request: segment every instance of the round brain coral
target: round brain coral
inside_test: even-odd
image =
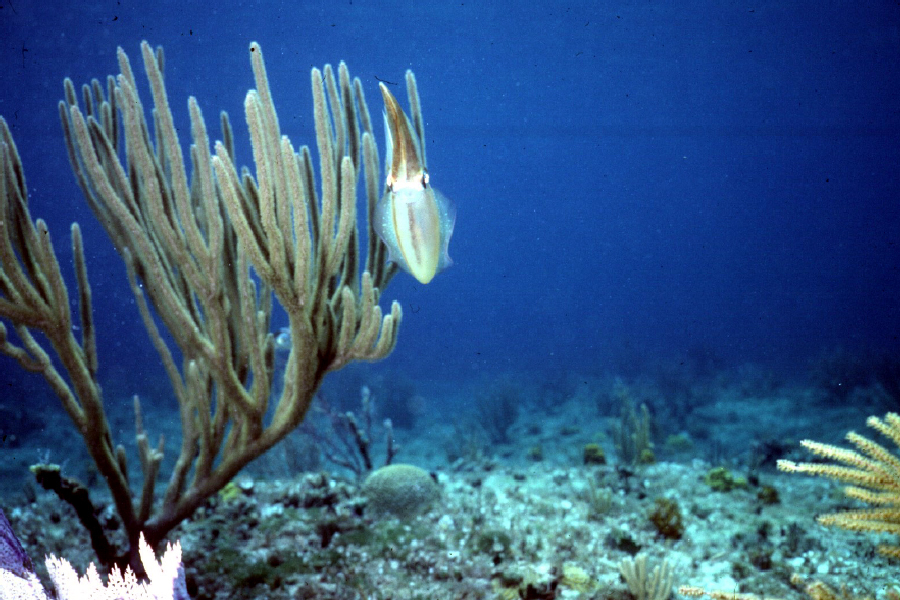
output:
[[[416,466],[404,464],[395,464],[380,468],[370,474],[363,485],[363,493],[368,500],[368,507],[375,515],[388,515],[400,518],[408,518],[426,511],[439,498],[439,488],[430,473]]]

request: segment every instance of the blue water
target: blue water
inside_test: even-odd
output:
[[[614,4],[594,2],[215,2],[194,9],[182,2],[60,3],[0,0],[0,113],[10,122],[28,177],[32,214],[46,219],[71,280],[68,224],[77,219],[85,230],[104,377],[165,390],[165,377],[141,324],[118,257],[84,202],[68,165],[56,108],[66,75],[79,84],[117,72],[116,47],[123,46],[143,83],[139,41],[165,46],[168,93],[185,143],[189,139],[186,98],[197,96],[214,138],[219,137],[217,111],[228,110],[236,129],[239,163],[252,162],[243,117],[243,97],[254,86],[247,47],[255,39],[263,48],[282,130],[297,144],[314,143],[309,68],[343,60],[363,82],[374,115],[382,111],[376,80],[401,81],[407,67],[416,71],[425,116],[431,182],[458,205],[458,220],[449,253],[456,263],[425,287],[402,273],[383,294],[401,302],[405,313],[397,351],[369,372],[398,372],[419,380],[457,381],[501,371],[566,372],[615,369],[616,365],[703,350],[730,364],[754,362],[776,370],[801,373],[812,357],[833,346],[896,353],[900,328],[900,248],[900,9],[893,3],[867,2],[625,2]],[[15,390],[21,378],[12,361],[1,359],[0,369]]]

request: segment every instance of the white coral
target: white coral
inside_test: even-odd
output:
[[[104,584],[94,564],[90,564],[85,575],[80,577],[67,560],[53,556],[48,556],[45,563],[59,600],[174,600],[183,583],[181,573],[181,543],[170,544],[158,563],[152,549],[141,534],[139,545],[139,555],[149,580],[145,583],[140,583],[129,567],[123,572],[114,569],[110,574],[108,583]],[[48,596],[32,573],[26,578],[0,568],[0,600],[47,600]]]

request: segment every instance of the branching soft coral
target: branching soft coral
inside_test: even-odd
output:
[[[834,462],[830,463],[800,463],[784,460],[778,462],[778,468],[785,472],[802,473],[826,477],[851,484],[843,489],[847,496],[861,501],[874,507],[821,515],[817,520],[823,525],[834,526],[853,531],[866,531],[900,535],[900,458],[879,443],[851,431],[845,438],[858,449],[853,450],[807,440],[800,442],[803,446],[815,454]],[[893,441],[900,448],[900,415],[889,413],[882,419],[872,416],[867,421],[867,425]],[[880,544],[877,548],[881,554],[900,559],[900,544]]]

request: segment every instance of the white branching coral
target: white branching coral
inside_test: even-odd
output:
[[[124,572],[113,569],[105,585],[94,564],[90,564],[85,575],[80,577],[67,560],[53,556],[47,557],[45,564],[56,591],[56,599],[61,600],[178,600],[187,598],[181,563],[182,556],[180,543],[170,544],[158,562],[152,550],[141,535],[139,546],[140,558],[149,579],[141,583],[129,567]],[[19,574],[0,568],[0,597],[4,600],[49,600],[49,596],[33,573]]]

